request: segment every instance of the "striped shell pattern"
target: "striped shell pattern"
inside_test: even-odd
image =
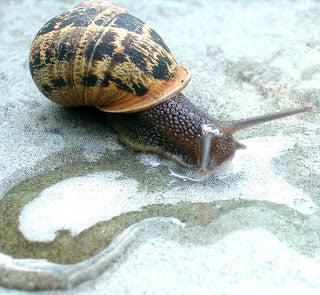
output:
[[[62,13],[49,21],[43,26],[34,39],[30,54],[30,70],[35,83],[43,94],[57,103],[68,106],[92,105],[109,112],[133,112],[146,109],[180,92],[187,84],[190,78],[187,69],[178,66],[170,51],[162,39],[151,27],[121,8],[107,1],[99,0],[94,0]]]

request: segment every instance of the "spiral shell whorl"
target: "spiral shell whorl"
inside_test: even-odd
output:
[[[97,4],[100,6],[90,6],[84,5],[62,13],[45,24],[39,32],[33,42],[30,57],[30,67],[31,73],[37,85],[43,94],[57,103],[68,106],[92,105],[100,108],[105,111],[118,112],[129,112],[143,110],[181,91],[189,81],[189,74],[187,70],[178,66],[170,52],[160,36],[148,25],[115,5],[105,5]],[[101,3],[102,1],[90,1]]]

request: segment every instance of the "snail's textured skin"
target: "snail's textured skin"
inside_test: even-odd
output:
[[[237,148],[239,148],[239,143],[235,141],[222,122],[214,120],[190,102],[182,93],[144,111],[130,114],[118,114],[109,116],[109,121],[112,126],[121,136],[123,141],[132,148],[136,150],[155,152],[184,165],[195,165],[200,166],[201,154],[201,138],[204,134],[203,126],[214,126],[215,134],[220,134],[213,142],[211,157],[215,157],[215,165],[219,165],[227,158],[232,158]]]
[[[52,19],[44,25],[34,39],[30,54],[30,71],[35,82],[43,94],[57,103],[68,106],[92,105],[111,112],[132,112],[145,109],[181,91],[189,81],[189,75],[187,70],[178,66],[170,51],[159,35],[148,25],[115,5],[106,5],[110,3],[102,1],[105,6],[81,6],[65,12]]]

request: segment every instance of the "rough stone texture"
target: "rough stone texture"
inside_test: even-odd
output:
[[[192,78],[184,93],[211,115],[221,119],[236,119],[301,106],[313,106],[314,113],[284,119],[256,127],[237,134],[239,140],[247,145],[248,149],[237,154],[232,167],[199,183],[171,176],[166,162],[158,158],[139,155],[118,144],[117,138],[105,124],[105,114],[92,109],[70,109],[59,106],[44,98],[33,83],[28,70],[28,55],[32,39],[43,24],[58,13],[77,4],[73,1],[3,0],[0,4],[0,147],[0,252],[17,257],[42,257],[57,262],[66,262],[75,252],[72,262],[87,258],[103,250],[115,236],[132,224],[152,216],[170,216],[178,218],[187,225],[156,223],[135,236],[126,250],[102,275],[66,291],[53,291],[49,294],[239,294],[242,290],[250,294],[260,293],[265,294],[318,294],[320,290],[320,195],[320,140],[319,91],[320,69],[320,4],[317,0],[295,1],[209,1],[202,0],[174,1],[132,1],[122,0],[116,2],[152,26],[164,39],[179,63],[191,70]],[[97,172],[106,177],[112,172],[115,176],[115,186],[130,187],[129,194],[113,212],[114,201],[104,204],[110,211],[94,226],[81,225],[81,212],[75,232],[68,224],[48,226],[48,232],[59,230],[54,244],[39,244],[26,240],[19,230],[20,212],[47,199],[38,197],[47,187],[67,185],[71,192],[84,176],[85,182]],[[59,208],[61,198],[68,199],[63,190],[56,190],[47,202]],[[0,287],[0,294],[31,294],[26,292]],[[45,218],[46,214],[30,217],[25,212],[26,224]],[[100,194],[99,184],[104,182],[103,178],[95,179]],[[54,221],[54,213],[42,210]],[[29,212],[41,212],[41,204],[37,207]],[[69,215],[76,214],[70,204]]]

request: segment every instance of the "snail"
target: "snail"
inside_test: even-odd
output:
[[[30,53],[30,69],[34,82],[43,94],[54,102],[67,106],[81,106],[90,105],[109,113],[108,120],[113,129],[118,132],[123,142],[133,149],[160,154],[185,166],[197,167],[200,175],[204,175],[234,156],[236,150],[246,147],[232,138],[233,133],[240,130],[254,125],[304,112],[310,112],[312,108],[304,108],[228,122],[224,122],[213,119],[190,102],[181,92],[190,80],[190,72],[185,68],[178,65],[169,49],[160,36],[147,24],[129,13],[123,8],[104,0],[92,0],[81,4],[53,18],[42,27],[33,41]]]

